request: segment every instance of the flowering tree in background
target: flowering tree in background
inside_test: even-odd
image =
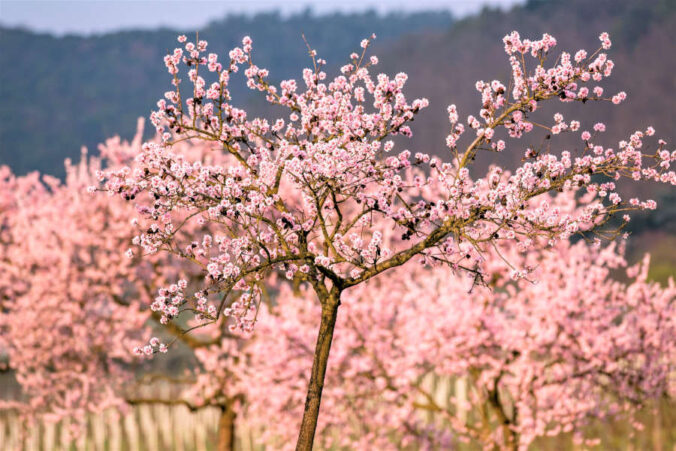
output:
[[[476,82],[481,96],[481,112],[461,123],[455,106],[448,107],[451,128],[442,157],[394,150],[393,136],[412,136],[409,124],[428,103],[425,98],[408,102],[403,92],[407,76],[369,75],[378,58],[365,56],[370,39],[333,80],[326,80],[325,63],[308,46],[314,68],[303,70],[303,86],[294,80],[282,81],[278,88],[267,81],[268,72],[254,64],[249,37],[222,62],[216,54],[206,54],[206,41],[188,42],[164,58],[174,85],[150,117],[163,140],[144,144],[133,165],[101,174],[106,190],[136,203],[140,228],[134,242],[147,256],[165,250],[204,268],[201,283],[191,290],[185,280],[161,289],[152,306],[166,324],[177,322],[184,312],[195,313],[202,326],[230,318],[233,330],[252,332],[264,287],[272,273],[280,271],[294,283],[310,285],[322,308],[297,449],[312,449],[338,308],[346,291],[414,259],[430,267],[444,266],[448,272],[469,272],[477,285],[488,284],[487,254],[504,245],[524,253],[554,246],[576,234],[613,239],[629,217],[625,215],[618,226],[612,219],[630,210],[655,208],[654,201],[625,200],[617,193],[615,182],[622,177],[675,184],[676,176],[669,168],[673,155],[661,140],[648,150],[652,128],[634,132],[615,149],[600,144],[605,125],[599,122],[589,132],[578,122],[556,114],[553,121],[532,120],[541,102],[605,100],[620,103],[627,94],[605,95],[602,87],[593,85],[611,74],[613,63],[604,52],[612,45],[605,32],[600,37],[603,46],[594,52],[562,53],[550,67],[547,59],[557,41],[546,33],[540,40],[522,40],[516,31],[503,39],[513,73],[509,81]],[[512,171],[494,166],[481,178],[471,178],[469,168],[478,151],[509,152],[507,140],[519,138],[537,128],[545,129],[547,146],[519,150],[524,163]],[[247,86],[260,92],[285,115],[276,119],[252,118],[232,104],[228,84],[242,66]],[[228,158],[217,164],[189,159],[173,146],[190,139],[214,144]],[[542,196],[556,191],[589,194],[594,197],[572,213],[563,213]],[[552,138],[561,133],[581,133],[581,149],[550,153]],[[527,278],[531,269],[505,257],[514,279]],[[179,65],[186,64],[191,88],[181,87]],[[208,227],[208,232],[192,234],[181,233],[193,223]],[[383,236],[394,229],[399,239],[384,241]]]
[[[92,198],[85,190],[94,182],[103,160],[111,167],[119,166],[140,151],[142,129],[141,125],[131,144],[114,137],[100,147],[102,156],[88,159],[85,153],[77,166],[66,162],[66,182],[34,173],[20,177],[14,176],[7,167],[0,167],[0,341],[0,350],[7,354],[9,366],[13,371],[22,390],[22,400],[0,402],[0,407],[16,409],[24,420],[32,422],[39,418],[54,422],[66,418],[73,419],[71,434],[78,435],[88,413],[100,413],[107,408],[124,409],[127,405],[150,404],[184,405],[193,410],[215,405],[223,411],[219,433],[219,450],[231,450],[234,442],[234,394],[232,399],[223,396],[226,385],[222,385],[217,397],[206,394],[192,377],[186,382],[196,384],[183,398],[169,399],[139,395],[136,389],[148,380],[157,380],[157,375],[138,365],[127,349],[147,340],[151,333],[149,320],[161,318],[148,308],[156,289],[180,277],[191,280],[196,277],[186,265],[166,254],[146,259],[124,255],[136,230],[129,220],[134,208],[121,199]],[[178,327],[169,327],[168,333],[196,352],[215,343],[224,345],[237,339],[225,328],[206,336],[187,335]],[[187,145],[183,149],[184,154],[206,159],[206,149]],[[161,351],[166,350],[166,344],[152,337],[152,346]],[[151,354],[153,349],[149,345],[138,348],[141,354]],[[235,391],[237,385],[231,380],[228,385]],[[199,377],[201,366],[192,370]]]
[[[130,238],[128,206],[121,202],[108,202],[104,199],[91,199],[84,190],[94,179],[84,159],[79,166],[67,165],[68,176],[65,184],[49,177],[39,178],[37,174],[17,178],[3,168],[2,180],[3,198],[13,205],[3,213],[4,246],[0,274],[0,290],[3,294],[0,316],[1,344],[28,401],[11,403],[5,406],[18,408],[26,418],[34,419],[43,414],[52,420],[72,415],[78,421],[84,421],[86,413],[121,404],[116,392],[131,374],[124,368],[134,361],[119,346],[131,346],[143,337],[146,314],[140,310],[145,296],[143,270],[123,255],[124,245]],[[127,306],[113,301],[128,296],[132,300]]]
[[[583,427],[595,418],[630,418],[645,404],[674,390],[669,384],[676,357],[674,341],[676,290],[672,280],[667,288],[646,281],[647,261],[628,270],[630,280],[626,283],[613,281],[610,272],[626,266],[621,254],[612,245],[604,249],[561,241],[552,249],[518,253],[515,248],[499,248],[510,260],[532,268],[538,283],[512,279],[497,251],[486,254],[485,273],[489,287],[473,287],[473,278],[450,276],[444,267],[429,270],[422,267],[403,268],[345,293],[324,396],[325,409],[318,426],[322,449],[392,449],[412,443],[424,449],[449,449],[459,440],[482,445],[486,449],[526,449],[535,438],[570,432],[588,445],[599,442],[593,437],[585,437]],[[299,424],[312,347],[311,327],[320,309],[311,302],[313,295],[308,288],[295,295],[287,287],[280,295],[278,314],[261,313],[250,352],[247,417],[265,431],[261,438],[276,449],[280,443],[292,443],[294,431],[288,426]],[[455,381],[456,390],[432,390],[434,379],[445,385]]]

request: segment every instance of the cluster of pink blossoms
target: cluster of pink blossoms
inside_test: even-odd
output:
[[[128,352],[132,347],[137,355],[147,356],[167,351],[169,344],[154,336],[143,346],[137,346],[150,336],[152,320],[160,322],[162,316],[153,297],[158,288],[168,285],[167,292],[186,288],[187,282],[169,283],[174,280],[195,281],[199,277],[183,262],[162,254],[146,257],[127,249],[138,227],[138,221],[130,221],[134,208],[122,199],[91,198],[84,190],[101,176],[104,163],[109,169],[119,167],[140,152],[143,129],[141,120],[133,142],[125,142],[116,137],[99,146],[100,156],[90,158],[84,153],[78,166],[66,161],[67,178],[64,182],[36,173],[16,177],[6,166],[0,166],[0,337],[1,371],[10,371],[21,388],[21,399],[0,401],[0,409],[13,409],[29,426],[38,420],[55,421],[70,419],[69,433],[76,435],[85,431],[89,414],[100,414],[107,409],[125,410],[130,404],[161,402],[165,404],[227,406],[221,390],[216,400],[201,393],[199,399],[168,398],[159,400],[140,397],[136,389],[146,383],[146,377],[155,376],[147,362],[140,361]],[[196,353],[216,342],[236,346],[237,340],[225,330],[210,337],[186,335],[180,327],[167,327],[160,336],[179,340]],[[184,154],[207,161],[215,157],[206,146],[186,146],[182,148]],[[192,391],[199,391],[201,386],[198,382]],[[188,228],[184,232],[192,234],[196,231]]]

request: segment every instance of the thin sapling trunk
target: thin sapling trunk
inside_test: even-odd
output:
[[[322,304],[322,315],[314,354],[313,363],[306,399],[303,417],[296,448],[297,451],[312,451],[314,437],[317,425],[321,399],[328,360],[340,302],[340,290],[334,288],[325,296],[320,295],[320,300]]]

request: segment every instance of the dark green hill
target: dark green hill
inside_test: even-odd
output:
[[[170,84],[161,59],[166,51],[175,48],[178,30],[132,31],[88,37],[68,36],[60,38],[18,29],[0,28],[0,164],[9,164],[18,174],[36,170],[63,176],[63,158],[78,157],[80,146],[94,147],[106,138],[118,134],[127,138],[133,134],[137,117],[147,115]],[[373,12],[316,16],[308,11],[286,18],[276,13],[259,14],[254,16],[232,16],[212,23],[200,31],[200,38],[210,41],[210,50],[222,53],[239,44],[243,36],[250,35],[254,40],[257,63],[270,69],[276,79],[295,77],[310,62],[301,36],[302,32],[324,58],[337,65],[347,60],[347,55],[358,47],[361,39],[375,32],[382,46],[410,33],[448,29],[453,20],[449,14],[436,12],[379,15]],[[234,89],[244,102],[249,93]],[[196,30],[180,30],[188,35]]]

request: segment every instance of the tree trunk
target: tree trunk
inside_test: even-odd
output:
[[[326,298],[320,300],[322,304],[322,313],[315,351],[302,422],[296,447],[296,451],[311,451],[313,446],[325,376],[337,315],[338,308],[340,304],[340,291],[334,287]]]
[[[217,451],[234,451],[235,447],[235,426],[236,412],[229,406],[222,406],[218,426],[218,434]]]

